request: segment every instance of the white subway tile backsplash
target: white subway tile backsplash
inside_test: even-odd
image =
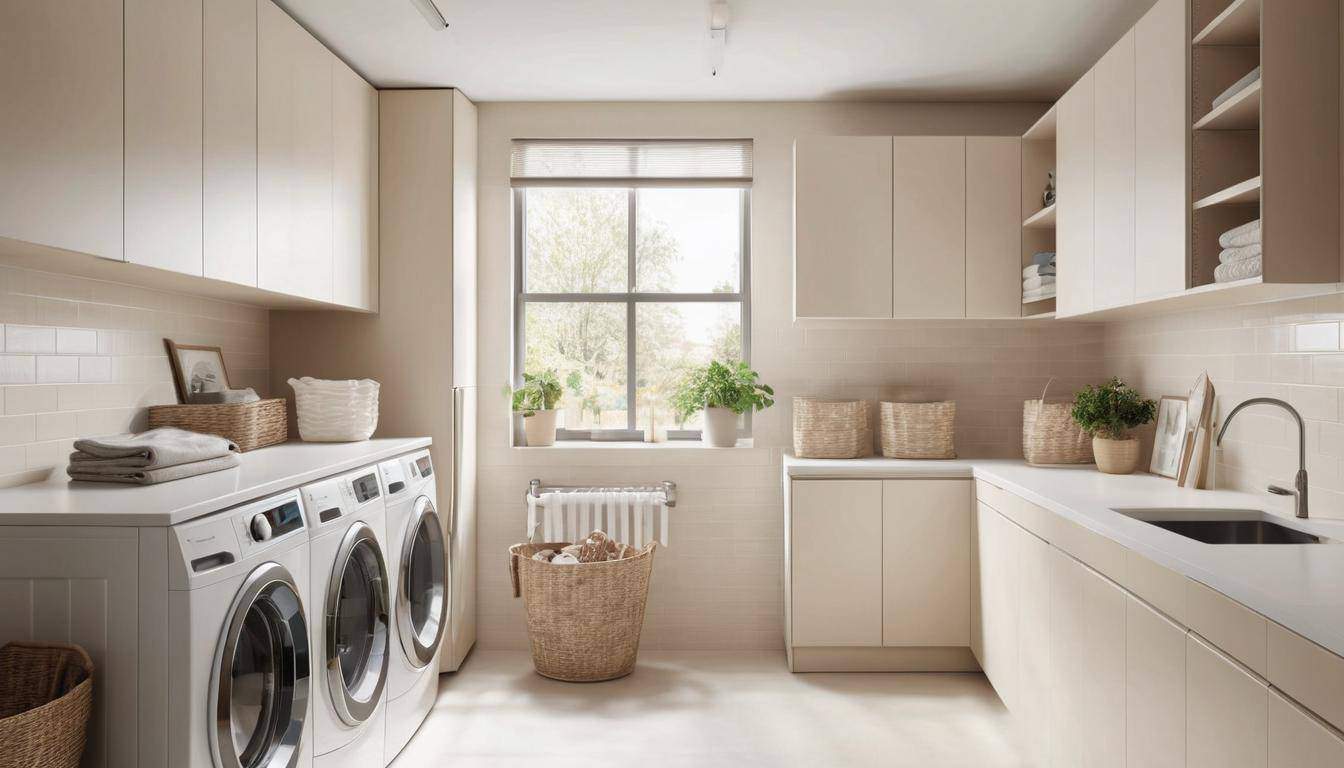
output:
[[[1294,327],[1295,350],[1300,352],[1335,351],[1340,350],[1340,322],[1302,323]]]
[[[35,414],[35,440],[40,441],[73,438],[77,436],[76,425],[77,421],[75,413],[48,412]]]
[[[20,416],[0,416],[0,446],[23,445],[34,441],[34,417],[30,414]]]
[[[9,353],[50,354],[56,352],[56,329],[49,327],[41,327],[9,324],[5,326],[5,351]]]
[[[56,351],[60,354],[98,354],[98,332],[90,329],[58,328],[56,339]]]
[[[39,355],[36,360],[36,383],[63,383],[79,381],[79,358],[75,357],[48,355]]]
[[[4,414],[13,415],[43,413],[57,410],[57,389],[53,386],[42,386],[10,386],[3,388],[4,394]]]
[[[31,355],[0,354],[0,384],[33,384],[36,379],[36,358]]]
[[[112,380],[112,357],[80,357],[78,365],[78,381],[88,383],[107,382]]]

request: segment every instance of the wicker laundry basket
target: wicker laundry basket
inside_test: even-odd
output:
[[[793,398],[793,432],[794,454],[802,458],[857,458],[871,455],[873,442],[869,416],[869,403],[863,400],[831,400],[802,396]]]
[[[287,401],[283,398],[261,399],[251,403],[223,404],[183,404],[150,406],[149,411],[149,428],[174,427],[200,433],[217,435],[233,441],[244,452],[287,441]]]
[[[1072,420],[1072,401],[1047,401],[1046,396],[1053,378],[1047,384],[1041,398],[1024,401],[1023,416],[1023,451],[1026,462],[1035,465],[1078,464],[1088,464],[1094,461],[1091,437]]]
[[[925,403],[880,402],[880,425],[880,438],[883,456],[893,458],[918,459],[956,459],[954,444],[954,428],[956,405],[954,401]]]
[[[87,653],[79,646],[12,642],[0,648],[0,768],[78,768],[85,745],[87,725],[93,698],[93,664]]]
[[[515,598],[521,596],[525,605],[530,643],[535,669],[543,676],[568,682],[596,682],[630,675],[635,665],[650,581],[655,541],[624,559],[599,562],[558,565],[531,559],[535,553],[548,549],[559,551],[569,543],[517,544],[510,548],[510,570]]]

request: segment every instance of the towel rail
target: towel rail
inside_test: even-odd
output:
[[[544,492],[568,492],[591,491],[637,492],[661,492],[665,498],[665,505],[669,508],[675,508],[677,497],[677,484],[672,481],[665,481],[653,486],[556,486],[544,485],[540,479],[531,479],[526,496],[539,499]]]

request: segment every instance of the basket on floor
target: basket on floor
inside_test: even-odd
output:
[[[521,596],[525,604],[529,638],[535,669],[545,677],[572,682],[596,682],[630,675],[635,666],[650,581],[655,541],[625,559],[561,565],[531,559],[535,553],[548,549],[559,551],[569,543],[516,544],[510,548],[510,570],[515,598]]]
[[[92,705],[93,663],[83,648],[72,645],[11,642],[0,648],[0,768],[78,768],[85,744],[87,725]]]

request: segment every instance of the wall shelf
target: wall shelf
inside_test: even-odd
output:
[[[1052,229],[1055,227],[1056,215],[1056,206],[1053,204],[1033,214],[1024,221],[1022,226],[1028,229],[1039,228],[1043,229],[1047,228]]]
[[[1261,0],[1235,0],[1194,37],[1193,44],[1208,46],[1252,46],[1260,44],[1260,30]]]
[[[1041,303],[1041,302],[1054,301],[1056,297],[1055,293],[1041,298],[1027,299],[1023,299],[1022,303],[1024,306],[1028,306]]]
[[[1261,98],[1261,82],[1257,80],[1214,109],[1193,125],[1194,130],[1258,130],[1260,126]]]
[[[1222,205],[1247,204],[1260,202],[1261,177],[1257,176],[1207,196],[1195,202],[1193,208],[1197,210]]]

